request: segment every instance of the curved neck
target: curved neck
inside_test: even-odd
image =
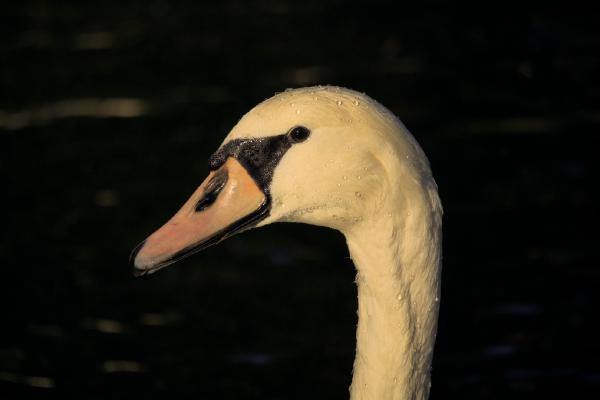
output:
[[[345,233],[351,256],[357,268],[358,310],[357,345],[352,384],[350,390],[352,400],[373,399],[428,399],[430,384],[430,368],[433,352],[439,304],[441,247],[441,208],[436,191],[418,193],[417,198],[407,199],[405,216],[386,212],[385,206],[373,219],[353,227],[351,231]]]

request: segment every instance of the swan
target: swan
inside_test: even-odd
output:
[[[298,222],[338,229],[345,237],[350,255],[355,265],[358,299],[356,349],[350,395],[352,400],[427,399],[430,391],[430,370],[436,333],[440,291],[442,207],[426,156],[413,136],[389,110],[365,94],[341,87],[320,86],[287,90],[262,102],[242,117],[209,160],[210,174],[173,217],[134,249],[130,258],[136,275],[151,273],[239,232],[277,222]]]

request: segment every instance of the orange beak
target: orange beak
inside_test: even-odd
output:
[[[130,257],[136,276],[151,273],[199,251],[251,226],[267,215],[269,210],[269,199],[245,168],[235,158],[229,157],[220,168],[211,172],[177,213],[166,223],[135,248]]]

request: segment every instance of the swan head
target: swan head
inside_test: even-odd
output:
[[[131,259],[137,275],[155,271],[241,231],[276,222],[297,222],[330,227],[346,233],[357,225],[366,223],[373,214],[385,212],[390,198],[401,208],[407,197],[402,195],[427,181],[432,181],[427,161],[417,143],[395,116],[384,107],[364,94],[343,88],[326,86],[288,90],[262,102],[241,118],[209,161],[210,174],[177,213],[164,225],[134,249]]]

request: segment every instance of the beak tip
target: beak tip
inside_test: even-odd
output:
[[[140,251],[144,246],[146,242],[146,240],[144,240],[135,247],[130,254],[129,259],[130,264],[133,265],[135,262],[136,257]]]
[[[132,268],[133,276],[137,277],[141,276],[147,273],[147,270],[144,269],[139,266],[136,261],[137,257],[137,256],[140,251],[144,246],[146,242],[145,240],[144,240],[133,249],[129,257],[129,263]]]

